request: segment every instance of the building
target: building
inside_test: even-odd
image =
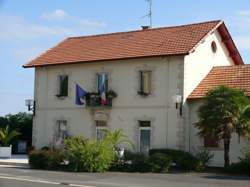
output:
[[[197,120],[197,110],[208,88],[216,87],[221,83],[229,84],[248,90],[247,94],[250,96],[249,82],[250,78],[250,67],[244,64],[242,59],[223,21],[211,21],[200,23],[172,27],[154,28],[145,28],[141,30],[90,36],[68,38],[24,66],[26,68],[35,68],[35,88],[34,99],[36,103],[36,113],[34,117],[33,138],[33,145],[38,148],[59,142],[68,135],[79,135],[89,138],[95,138],[99,139],[105,136],[103,129],[122,129],[134,143],[137,151],[146,152],[151,148],[167,148],[180,149],[193,152],[205,146],[215,153],[213,165],[223,165],[223,146],[210,140],[204,140],[196,135],[196,129],[192,126]],[[75,105],[76,83],[88,92],[85,106]],[[232,161],[236,161],[240,153],[240,149],[245,146],[245,140],[239,142],[235,136],[232,141],[231,156]],[[105,105],[101,104],[100,90],[102,86],[105,90],[107,101]],[[237,84],[230,84],[238,75]]]

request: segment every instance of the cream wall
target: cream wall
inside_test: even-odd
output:
[[[184,125],[183,129],[185,136],[185,150],[189,151],[190,147],[188,139],[189,139],[190,121],[190,116],[188,116],[192,114],[186,101],[187,98],[198,85],[206,76],[214,66],[234,65],[229,53],[225,45],[222,41],[221,37],[217,30],[207,35],[194,50],[193,52],[188,55],[184,57],[184,81],[183,100],[184,104],[183,109],[184,110],[183,115]],[[211,48],[211,44],[213,41],[216,42],[217,50],[215,54]]]
[[[193,101],[189,102],[190,110],[190,140],[189,138],[190,144],[190,148],[191,152],[194,152],[200,149],[203,149],[203,139],[198,136],[197,137],[198,130],[194,127],[194,123],[198,122],[198,118],[197,113],[199,107],[202,103],[202,100],[196,100],[198,101]],[[237,134],[233,134],[230,147],[230,158],[231,162],[237,162],[242,153],[241,151],[246,147],[247,143],[250,143],[246,139],[242,138],[239,140]],[[212,166],[223,166],[224,162],[224,155],[223,142],[220,142],[219,148],[210,148],[209,151],[214,154],[214,157],[211,163]]]
[[[223,43],[219,33],[216,31],[207,36],[204,40],[200,42],[200,43],[194,51],[185,57],[184,62],[184,94],[183,92],[184,101],[197,86],[201,81],[209,72],[212,68],[214,66],[219,66],[232,65],[234,64],[224,43]],[[211,49],[211,45],[212,41],[215,41],[217,45],[217,52],[213,53]]]
[[[108,72],[110,76],[109,87],[118,93],[118,97],[114,99],[113,106],[110,110],[102,109],[109,113],[108,128],[112,129],[119,128],[123,129],[124,131],[134,143],[138,151],[138,130],[139,132],[138,120],[150,120],[152,128],[151,137],[152,148],[162,148],[166,147],[175,148],[182,147],[181,120],[172,100],[172,96],[183,91],[183,57],[175,57],[165,58],[147,58],[143,59],[114,61],[102,63],[75,64],[71,65],[50,66],[42,68],[36,68],[35,75],[35,99],[37,102],[37,110],[34,118],[33,143],[37,148],[50,144],[52,141],[56,120],[65,119],[68,121],[68,130],[71,135],[80,135],[91,138],[95,138],[95,132],[94,109],[75,105],[75,83],[80,84],[86,91],[96,91],[96,73],[101,72]],[[152,94],[147,97],[142,97],[137,94],[139,81],[139,70],[152,70]],[[69,97],[63,99],[59,99],[55,96],[57,93],[57,76],[61,74],[69,74]]]

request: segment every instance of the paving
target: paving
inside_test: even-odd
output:
[[[233,187],[237,186],[244,187],[250,187],[250,177],[246,176],[230,176],[221,174],[209,173],[185,173],[163,174],[157,174],[147,173],[143,174],[139,173],[114,173],[110,172],[104,173],[84,173],[62,172],[47,171],[8,167],[0,167],[0,187],[30,187],[28,186],[37,187],[61,187],[65,186],[82,187],[153,187],[214,187]]]

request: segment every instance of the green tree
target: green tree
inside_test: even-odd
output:
[[[0,131],[0,141],[3,147],[4,146],[9,146],[10,141],[14,138],[20,134],[20,133],[14,130],[10,130],[9,127],[9,126],[4,127],[6,128],[1,128]]]
[[[230,144],[232,133],[236,132],[239,136],[250,137],[250,108],[249,106],[250,102],[246,95],[245,95],[243,91],[237,89],[229,88],[225,86],[220,86],[208,92],[206,96],[203,105],[199,109],[198,113],[199,117],[199,122],[195,124],[199,131],[198,134],[203,137],[210,136],[223,141],[224,147],[224,165],[225,167],[229,166],[230,162],[229,154],[230,148]]]

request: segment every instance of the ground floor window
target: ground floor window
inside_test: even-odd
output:
[[[148,150],[149,152],[151,141],[150,143],[151,135],[151,126],[150,121],[139,121],[139,151],[142,153],[148,153]]]
[[[218,148],[219,146],[219,142],[217,138],[212,136],[207,136],[205,137],[204,138],[204,147],[209,148]]]
[[[55,139],[55,143],[58,144],[64,143],[63,142],[67,136],[67,121],[65,120],[57,120],[56,125]]]
[[[96,140],[98,141],[102,140],[106,137],[107,133],[107,125],[106,121],[96,121]]]

